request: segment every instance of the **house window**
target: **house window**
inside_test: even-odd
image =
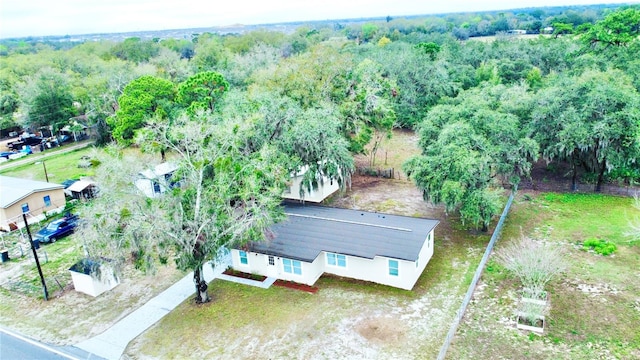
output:
[[[287,273],[295,274],[296,275],[300,275],[302,274],[301,263],[300,261],[287,259],[283,259],[283,263],[284,271]]]
[[[44,196],[43,200],[44,200],[45,207],[47,207],[51,206],[51,200],[49,195],[45,196]]]
[[[157,194],[161,193],[161,191],[160,184],[158,182],[154,181],[153,182],[153,192],[155,193],[159,193]]]
[[[275,264],[275,261],[274,256],[268,256],[268,264],[272,266],[276,265]]]
[[[25,203],[21,205],[22,211],[24,213],[28,213],[30,211],[29,208],[29,204],[27,203]]]
[[[389,259],[388,261],[389,271],[389,275],[394,276],[399,276],[399,265],[397,260],[393,260]]]
[[[240,250],[239,253],[240,259],[240,263],[246,265],[248,265],[248,261],[247,252],[245,251]]]
[[[327,253],[326,255],[327,263],[328,265],[342,267],[346,267],[346,256],[342,254],[331,253]]]

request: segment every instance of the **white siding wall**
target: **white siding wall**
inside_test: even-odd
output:
[[[388,257],[376,257],[372,260],[353,256],[347,256],[347,264],[346,268],[336,267],[337,266],[326,265],[326,256],[323,252],[321,256],[325,266],[325,272],[336,275],[346,277],[387,285],[404,289],[411,290],[417,279],[415,268],[415,262],[393,259],[398,261],[398,276],[389,275]]]
[[[414,263],[415,279],[414,284],[422,273],[433,255],[434,251],[434,229],[428,234],[427,238],[419,254],[418,266],[416,267]]]
[[[323,261],[324,257],[319,256],[311,263],[301,261],[302,275],[293,274],[284,272],[284,269],[281,257],[274,256],[275,266],[272,270],[275,270],[276,274],[270,271],[268,263],[268,255],[250,252],[247,252],[248,263],[247,265],[240,263],[240,251],[232,248],[231,252],[232,264],[232,268],[239,271],[267,276],[272,276],[276,275],[277,279],[287,280],[309,285],[313,285],[323,273]]]
[[[151,180],[147,179],[137,179],[135,182],[135,186],[141,191],[143,192],[145,196],[152,198],[153,198],[159,195],[155,193],[153,187],[153,183]]]
[[[167,186],[160,180],[153,180],[145,178],[138,178],[134,183],[137,188],[146,196],[150,198],[155,198],[160,196],[168,190]],[[156,192],[154,188],[154,183],[158,181],[160,193]]]
[[[300,200],[319,203],[339,189],[338,181],[333,180],[332,182],[328,177],[323,177],[323,184],[318,184],[318,188],[310,191],[305,191],[304,198],[300,198],[300,191],[302,179],[302,174],[297,176],[291,177],[291,185],[289,191],[284,193],[282,197],[287,199]]]
[[[92,296],[96,297],[105,292],[112,289],[120,283],[111,272],[103,276],[103,278],[97,278],[86,274],[73,271],[70,271],[75,290]]]

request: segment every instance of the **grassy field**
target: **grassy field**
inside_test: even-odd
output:
[[[91,176],[94,171],[90,168],[82,168],[78,166],[83,156],[89,156],[93,153],[94,149],[90,147],[66,153],[53,154],[45,153],[37,153],[21,159],[28,159],[29,161],[23,165],[9,168],[0,168],[1,175],[34,180],[45,181],[45,166],[48,175],[49,181],[55,183],[60,183],[67,179],[77,179],[83,176]]]
[[[523,234],[555,243],[568,252],[569,270],[549,285],[551,308],[543,337],[515,329],[515,310],[520,284],[494,261],[490,261],[474,296],[473,300],[448,354],[449,359],[470,359],[483,358],[490,354],[496,358],[559,359],[640,359],[640,244],[631,242],[625,234],[629,227],[629,222],[634,221],[640,213],[632,207],[632,199],[591,194],[546,194],[519,196],[513,207],[496,250]],[[583,250],[582,243],[588,238],[597,238],[618,244],[614,255],[606,256]]]

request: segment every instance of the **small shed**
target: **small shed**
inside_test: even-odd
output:
[[[108,264],[103,263],[99,263],[89,259],[82,259],[82,260],[73,265],[69,270],[71,274],[75,290],[87,294],[91,296],[96,297],[105,292],[112,289],[119,284],[119,282],[112,269]]]
[[[89,199],[93,198],[96,194],[97,190],[95,182],[88,180],[80,180],[75,182],[65,189],[65,192],[75,199]]]
[[[288,188],[286,188],[282,195],[282,198],[290,200],[297,200],[315,203],[320,203],[339,190],[339,185],[338,181],[322,174],[315,187],[309,189],[305,189],[302,183],[305,173],[309,170],[309,166],[303,166],[300,170],[291,174]]]

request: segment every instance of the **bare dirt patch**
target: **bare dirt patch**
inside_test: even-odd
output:
[[[395,345],[405,338],[405,336],[408,331],[406,322],[400,321],[399,319],[391,317],[380,317],[376,318],[368,318],[357,323],[355,327],[357,332],[366,339],[372,342],[383,345]]]
[[[400,215],[426,217],[437,217],[442,214],[441,207],[436,207],[423,200],[422,193],[415,186],[414,184],[407,180],[402,180],[386,179],[355,174],[352,178],[352,187],[336,198],[330,201],[330,206],[379,212],[393,213]]]

